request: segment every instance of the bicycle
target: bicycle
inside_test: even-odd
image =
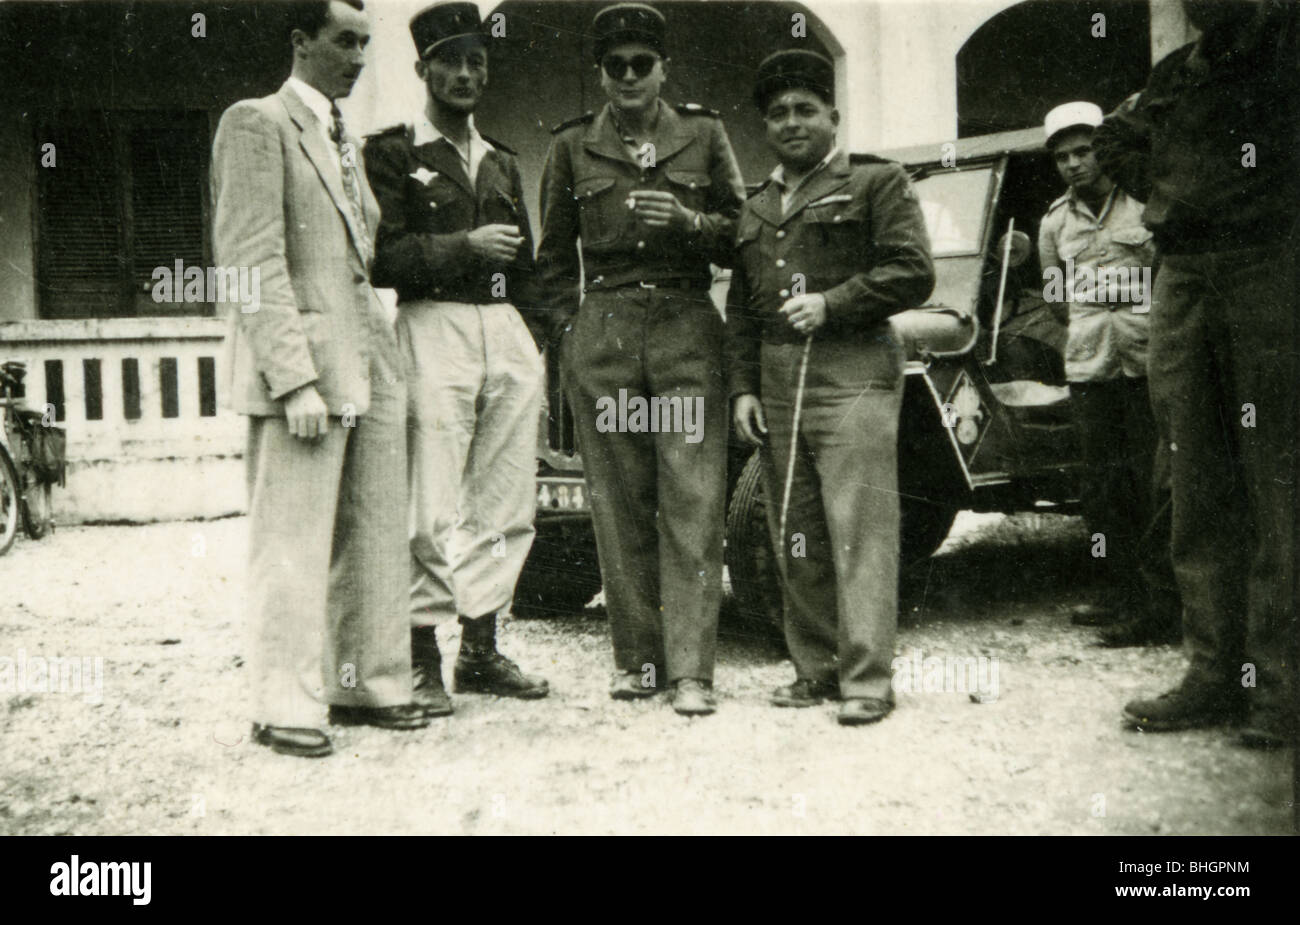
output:
[[[67,442],[64,429],[46,425],[41,413],[28,408],[24,400],[16,395],[21,393],[26,370],[22,362],[10,361],[0,364],[0,482],[0,555],[7,553],[15,539],[19,522],[30,539],[39,540],[53,529],[52,485],[63,480],[63,450]]]

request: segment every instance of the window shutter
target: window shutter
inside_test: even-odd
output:
[[[120,312],[124,264],[120,184],[116,170],[112,139],[103,113],[90,111],[66,112],[48,123],[38,142],[55,144],[55,166],[38,168],[40,179],[40,222],[39,251],[42,315],[49,318],[111,316]]]
[[[138,114],[129,134],[129,154],[132,176],[131,199],[134,267],[132,272],[137,314],[204,313],[207,304],[182,303],[182,280],[173,280],[175,302],[157,304],[152,297],[154,268],[165,267],[171,272],[179,259],[185,268],[196,267],[205,272],[203,195],[204,161],[208,144],[206,113],[164,114]]]

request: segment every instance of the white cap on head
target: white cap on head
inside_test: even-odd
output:
[[[1070,102],[1055,107],[1047,115],[1044,122],[1044,127],[1047,145],[1050,146],[1055,136],[1067,129],[1078,127],[1095,128],[1103,123],[1104,115],[1099,105],[1089,102]]]

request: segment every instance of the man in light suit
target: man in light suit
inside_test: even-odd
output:
[[[253,635],[254,740],[284,754],[317,757],[333,750],[320,725],[320,700],[330,704],[330,723],[413,730],[429,723],[411,702],[411,669],[407,611],[405,388],[396,338],[368,278],[379,209],[366,181],[358,143],[346,131],[334,101],[349,94],[364,64],[369,27],[362,0],[337,0],[294,6],[291,39],[294,55],[292,75],[274,96],[237,102],[224,113],[213,144],[214,251],[218,266],[260,269],[260,305],[251,312],[232,305],[227,343],[228,397],[234,410],[249,416],[248,466],[250,539],[249,605]]]

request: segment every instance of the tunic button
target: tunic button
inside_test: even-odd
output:
[[[786,289],[782,289],[779,293],[779,297],[786,298],[790,296],[790,290]]]
[[[833,222],[837,223],[842,221],[842,216],[837,214],[833,218]]]
[[[639,251],[640,250],[644,249],[646,245],[644,240],[637,242],[636,247]]]
[[[784,238],[786,235],[786,231],[783,229],[777,231],[775,237],[778,239]]]
[[[696,189],[697,185],[696,183],[692,181],[689,185],[689,188],[694,189]]]
[[[781,258],[776,260],[775,264],[777,268],[782,268],[786,266],[786,262],[784,258]]]

